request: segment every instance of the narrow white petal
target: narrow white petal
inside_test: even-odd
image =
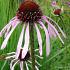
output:
[[[58,36],[57,35],[51,26],[48,24],[48,31],[51,38],[54,37]]]
[[[37,66],[35,66],[36,70],[39,70]]]
[[[12,53],[7,53],[7,55],[15,54],[15,52],[10,52]]]
[[[32,62],[28,60],[28,61],[31,65]]]
[[[25,62],[27,70],[29,70],[27,63],[28,62]]]
[[[16,24],[11,30],[3,42],[2,47],[1,45],[1,49],[4,49],[5,48],[10,37],[12,33],[16,27],[19,23],[18,21]]]
[[[26,55],[28,51],[29,41],[29,22],[26,28],[25,35],[25,41],[22,53],[22,57],[23,59]]]
[[[46,20],[46,18],[50,19],[59,29],[64,37],[65,39],[66,37],[66,36],[62,29],[60,27],[54,20],[47,16],[43,16],[43,19]]]
[[[35,56],[41,59],[43,59],[43,57],[36,55]]]
[[[7,56],[5,59],[15,58],[15,55],[11,55],[13,56]]]
[[[60,35],[55,27],[46,19],[44,19],[53,29],[56,33],[59,38],[63,44],[64,44],[64,43]]]
[[[3,34],[3,32],[4,34],[6,30],[10,27],[12,23],[15,18],[16,17],[12,18],[8,24],[0,31],[0,38]]]
[[[7,28],[8,28],[9,24],[7,24],[0,32],[0,38],[3,34],[3,32],[4,34]]]
[[[50,53],[50,40],[48,31],[43,23],[44,22],[39,21],[39,22],[42,26],[45,32],[46,38],[46,51],[47,57]]]
[[[5,34],[5,39],[10,31],[11,25],[9,25]]]
[[[21,61],[20,64],[20,70],[23,70],[23,61]]]
[[[17,59],[13,59],[10,64],[10,69],[13,70],[11,69],[13,65],[13,62]]]
[[[20,35],[17,47],[16,54],[16,58],[18,58],[20,53],[20,49],[22,48],[22,44],[24,32],[25,26],[25,24],[22,29],[22,31]]]
[[[39,66],[43,66],[36,60],[35,61]]]
[[[33,50],[36,52],[40,50],[38,49]]]
[[[42,55],[42,39],[41,34],[36,24],[35,25],[36,30],[37,34],[37,35],[39,46],[39,51],[41,57]]]
[[[13,28],[15,26],[17,22],[20,23],[19,19],[16,17],[15,17],[13,21],[12,20],[11,24]]]
[[[19,60],[15,62],[11,69],[12,70],[14,70],[15,65],[17,64]]]
[[[55,31],[57,35],[63,44],[64,44],[64,43],[60,35],[56,29],[52,24],[50,24],[51,26]]]

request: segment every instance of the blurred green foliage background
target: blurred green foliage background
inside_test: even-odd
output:
[[[65,44],[63,46],[61,43],[59,39],[58,38],[56,39],[52,38],[51,41],[51,54],[47,57],[46,58],[45,47],[45,36],[43,31],[41,32],[43,40],[43,55],[44,59],[39,61],[41,63],[42,67],[40,67],[40,70],[70,70],[70,7],[66,4],[65,3],[66,1],[70,1],[68,0],[57,0],[60,7],[63,6],[64,8],[64,12],[62,13],[63,19],[62,17],[63,21],[62,23],[62,20],[60,18],[51,14],[51,8],[52,10],[51,4],[51,0],[35,0],[40,6],[40,7],[42,10],[44,15],[46,15],[50,17],[56,21],[66,34],[67,38],[65,39],[64,40]],[[15,16],[17,10],[21,2],[21,0],[0,0],[0,30],[8,23],[11,18]],[[18,26],[11,36],[11,37],[8,43],[6,48],[4,50],[0,50],[0,55],[10,52],[15,51],[16,49],[17,44],[21,30],[21,26],[22,28],[21,24],[20,26]],[[0,60],[0,70],[6,70],[10,70],[9,67],[10,62],[9,61],[7,62],[6,63],[5,67],[2,69],[2,67],[5,62],[4,60]],[[35,47],[39,46],[38,45],[37,38],[35,38]],[[3,37],[1,38],[0,39],[0,47],[4,39]],[[15,68],[15,70],[19,70],[19,68]]]

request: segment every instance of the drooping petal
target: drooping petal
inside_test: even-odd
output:
[[[25,24],[22,29],[22,31],[20,35],[17,47],[16,54],[16,58],[18,59],[20,52],[20,51],[22,47],[22,43],[24,34]]]
[[[41,59],[43,59],[43,57],[36,55],[35,56]]]
[[[50,53],[50,40],[48,31],[43,23],[44,22],[39,21],[39,22],[42,26],[45,32],[46,38],[46,51],[47,57]]]
[[[15,17],[11,19],[9,27],[8,26],[7,30],[5,34],[5,38],[7,36],[10,30],[10,28],[12,28],[17,24],[15,23],[19,22],[19,20],[16,15]]]
[[[28,62],[25,62],[26,66],[26,69],[29,70],[27,63]]]
[[[55,27],[45,18],[44,20],[51,26],[56,33],[59,38],[63,44],[64,44],[64,43],[60,35]]]
[[[23,61],[21,61],[20,64],[20,70],[23,70]]]
[[[4,32],[5,34],[6,29],[8,28],[9,24],[7,24],[0,32],[0,36],[1,38]]]
[[[8,56],[4,59],[8,59],[15,58],[15,55],[11,55],[13,56]]]
[[[10,64],[10,69],[12,70],[13,64],[14,63],[16,59],[13,59]]]
[[[37,60],[34,61],[38,64],[36,65],[42,66]]]
[[[22,57],[23,59],[26,55],[28,51],[29,41],[29,22],[26,28],[25,35],[25,41],[22,53]]]
[[[8,24],[0,31],[0,38],[2,36],[11,25],[15,18],[16,17],[12,18]]]
[[[47,18],[53,22],[58,28],[64,37],[65,39],[66,37],[66,36],[62,29],[60,27],[54,20],[47,16],[43,16],[43,19],[46,20],[46,18]]]
[[[12,55],[16,53],[14,52],[9,52],[11,53],[7,53],[7,55]]]
[[[5,39],[10,31],[11,26],[10,24],[5,33],[5,35],[4,37]]]
[[[39,68],[35,65],[36,70],[39,70]]]
[[[39,49],[35,49],[34,51],[37,52],[35,51],[39,51]]]
[[[12,70],[14,70],[15,65],[17,64],[19,60],[17,60],[13,65],[11,69]]]
[[[2,47],[1,45],[1,49],[4,49],[5,48],[10,37],[12,33],[16,27],[19,23],[20,22],[16,22],[16,24],[11,30],[3,42]],[[14,21],[14,23],[15,23],[15,22]]]
[[[20,22],[18,18],[16,17],[18,16],[14,17],[14,19],[11,23],[12,27],[13,27],[18,23],[16,22]]]
[[[48,25],[48,31],[51,38],[54,37],[56,37],[57,36],[55,32],[49,24]]]
[[[39,46],[39,51],[41,57],[42,55],[42,41],[41,34],[36,24],[35,25],[36,30],[37,34],[37,35]]]

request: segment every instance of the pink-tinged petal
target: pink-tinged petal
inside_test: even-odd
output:
[[[47,18],[44,18],[44,19],[53,29],[59,38],[63,44],[64,44],[64,43],[61,37],[60,36],[60,35],[55,27],[49,22]]]
[[[0,37],[2,37],[2,36],[5,32],[9,25],[8,23],[1,31],[0,33]]]
[[[54,7],[57,5],[56,1],[52,1],[51,5]]]
[[[26,70],[29,70],[27,63],[28,62],[25,62],[26,66]]]
[[[55,32],[49,24],[48,25],[48,31],[51,38],[52,38],[57,36]]]
[[[56,29],[51,23],[50,25],[55,31],[57,35],[63,44],[64,44],[64,43],[61,37],[60,36],[60,35]]]
[[[11,25],[15,18],[16,17],[12,18],[8,24],[2,29],[0,33],[0,37],[2,37],[2,36]]]
[[[3,33],[0,32],[0,37],[2,37]]]
[[[37,35],[39,46],[39,51],[41,57],[42,55],[42,39],[41,34],[36,24],[35,25],[36,30],[37,34]]]
[[[60,27],[54,20],[47,16],[42,16],[44,20],[45,19],[46,21],[46,17],[47,18],[53,22],[58,28],[64,37],[65,39],[66,37],[66,36],[62,29]]]
[[[10,25],[9,25],[5,34],[5,39],[6,37],[10,31],[11,26],[12,28],[17,24],[15,23],[20,22],[18,18],[17,20],[17,17],[16,17],[12,18],[12,20],[10,21]]]
[[[14,70],[15,65],[20,61],[18,59],[13,65],[11,69],[12,70]]]
[[[5,33],[5,37],[4,35],[5,39],[10,31],[11,26],[10,24]]]
[[[20,70],[23,70],[23,61],[21,61],[20,64]]]
[[[26,28],[25,35],[25,41],[22,53],[22,57],[23,59],[26,55],[28,51],[29,41],[29,22]]]
[[[46,55],[48,56],[50,53],[50,40],[48,31],[43,23],[44,22],[39,21],[39,22],[42,26],[45,32],[46,38]]]
[[[16,54],[16,58],[18,59],[20,52],[20,51],[22,47],[22,43],[24,34],[25,24],[24,25],[22,29],[22,31],[20,35],[17,47]]]
[[[10,37],[12,33],[16,27],[19,23],[18,21],[16,24],[11,30],[3,42],[2,47],[1,45],[1,49],[4,49],[5,48]]]
[[[16,22],[20,22],[18,18],[17,19],[17,15],[11,23],[12,27],[13,27],[18,23]]]

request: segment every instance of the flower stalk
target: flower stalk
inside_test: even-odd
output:
[[[35,60],[34,47],[34,30],[33,23],[31,23],[29,24],[30,28],[29,27],[30,35],[30,42],[31,52],[32,64],[32,70],[35,70]]]

